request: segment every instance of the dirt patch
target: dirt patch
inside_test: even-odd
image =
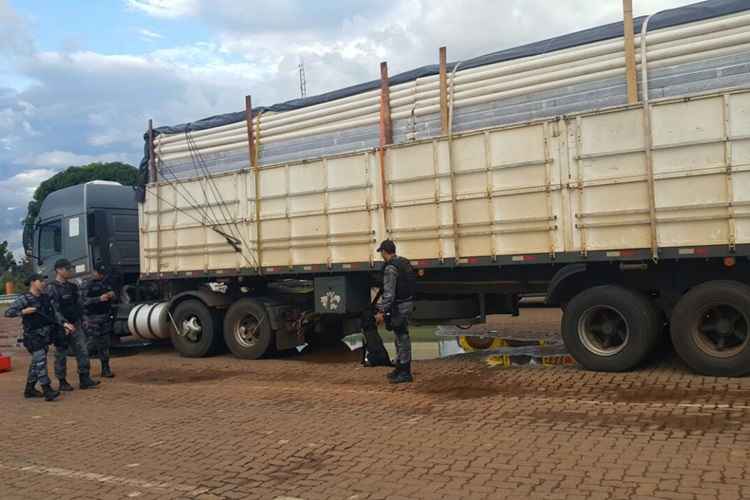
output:
[[[219,381],[224,380],[242,375],[250,375],[249,371],[206,369],[198,370],[186,368],[187,369],[171,369],[151,370],[139,373],[125,378],[128,382],[156,385],[179,384]]]
[[[423,381],[415,387],[416,391],[422,393],[449,399],[465,400],[492,397],[505,393],[504,388],[496,384],[480,372],[464,372],[450,375],[432,378]]]

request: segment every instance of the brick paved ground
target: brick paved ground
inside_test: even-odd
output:
[[[4,317],[0,314],[0,352],[11,352],[17,350],[17,339],[20,333],[20,323],[17,319],[7,318]],[[0,313],[4,312],[2,308],[0,308]]]
[[[630,374],[591,374],[574,367],[489,369],[473,361],[440,360],[416,362],[416,384],[396,387],[383,383],[384,370],[359,368],[355,354],[324,354],[251,362],[225,357],[197,360],[183,359],[166,350],[115,359],[116,378],[95,391],[76,391],[55,404],[21,399],[25,356],[14,371],[0,376],[0,499],[31,498],[251,498],[352,499],[409,498],[583,498],[750,499],[750,379],[718,379],[692,375],[675,361],[667,361]],[[530,312],[541,333],[558,328],[556,321],[543,321]]]

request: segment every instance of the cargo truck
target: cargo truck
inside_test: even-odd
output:
[[[377,241],[391,238],[418,271],[415,323],[469,325],[483,322],[489,314],[519,314],[519,296],[544,293],[548,304],[563,308],[561,331],[567,349],[585,369],[622,372],[640,365],[669,337],[680,357],[696,372],[724,377],[750,373],[750,7],[743,1],[712,0],[451,64],[441,49],[441,64],[390,77],[383,63],[380,80],[266,108],[253,108],[247,97],[245,110],[172,127],[148,128],[141,183],[132,199],[133,189],[96,183],[55,193],[44,202],[34,241],[39,268],[46,269],[60,256],[79,260],[75,270],[86,274],[95,258],[105,260],[119,281],[118,332],[142,338],[169,339],[183,356],[206,356],[226,345],[238,357],[254,359],[303,344],[331,342],[360,329],[380,279]]]

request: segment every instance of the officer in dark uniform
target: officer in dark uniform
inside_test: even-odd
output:
[[[378,312],[375,317],[378,325],[385,323],[387,329],[393,331],[395,336],[396,355],[395,368],[387,377],[393,383],[407,383],[413,381],[411,370],[411,342],[408,329],[409,319],[414,309],[414,300],[416,284],[416,277],[413,269],[408,259],[396,255],[396,244],[390,240],[384,240],[377,249],[384,261],[382,297],[378,305]]]
[[[88,340],[89,352],[96,351],[101,362],[101,373],[103,377],[112,378],[114,377],[109,364],[110,354],[111,336],[113,332],[112,304],[115,294],[105,275],[106,268],[100,262],[94,265],[94,272],[92,276],[84,281],[81,287],[81,303],[83,311],[83,328]]]
[[[56,324],[54,313],[48,296],[44,294],[46,277],[39,274],[32,274],[27,281],[30,290],[17,298],[5,312],[5,317],[22,317],[23,331],[23,345],[31,355],[31,357],[24,394],[26,398],[44,397],[46,401],[53,401],[59,396],[59,392],[52,390],[47,368],[47,355],[51,337],[50,336],[54,327],[64,328],[62,323]],[[37,382],[42,386],[43,393],[36,390],[35,386]]]
[[[80,385],[80,389],[88,389],[96,387],[100,382],[90,379],[90,365],[85,334],[80,326],[81,314],[78,285],[69,280],[72,276],[72,265],[67,259],[60,259],[54,264],[56,279],[49,284],[49,294],[57,321],[67,323],[65,330],[58,329],[53,342],[55,346],[55,375],[58,379],[61,391],[70,391],[74,389],[66,380],[68,350],[72,348],[77,360]]]

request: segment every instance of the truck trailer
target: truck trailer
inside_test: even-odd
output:
[[[547,304],[563,308],[562,337],[571,355],[587,370],[626,371],[641,365],[668,337],[689,368],[707,375],[738,376],[750,372],[750,7],[746,1],[711,0],[687,6],[453,63],[440,50],[440,63],[391,77],[384,62],[380,79],[318,96],[255,109],[247,96],[244,110],[175,126],[148,128],[141,168],[142,184],[132,188],[93,184],[76,191],[75,211],[53,210],[54,197],[45,200],[34,243],[40,269],[62,256],[81,259],[75,271],[87,273],[94,259],[105,259],[121,285],[117,332],[147,339],[170,339],[180,355],[207,356],[226,345],[237,357],[255,359],[307,343],[327,343],[359,330],[368,313],[383,263],[375,251],[378,241],[391,238],[418,271],[415,324],[473,325],[493,314],[518,314],[521,295],[545,293]],[[135,196],[118,207],[86,201],[86,193],[108,188]],[[49,228],[60,227],[60,244],[49,251]],[[138,266],[125,257],[138,251]]]

